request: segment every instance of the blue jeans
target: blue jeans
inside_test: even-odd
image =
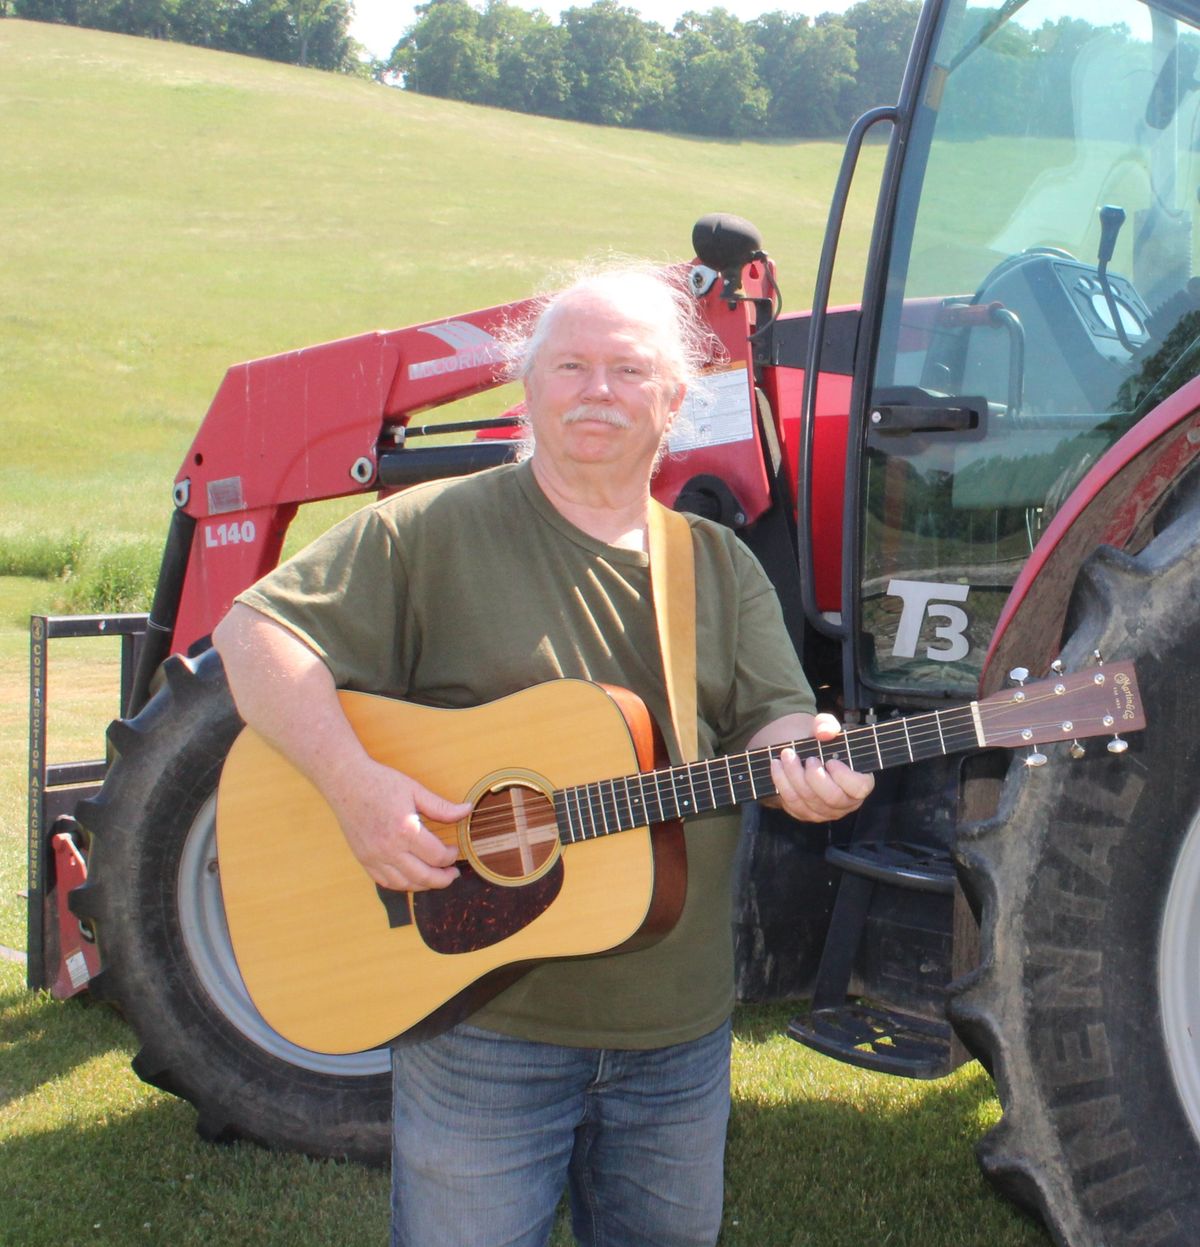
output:
[[[577,1049],[513,1039],[464,1024],[426,1043],[393,1049],[392,1247],[542,1247],[549,1240],[561,1192],[570,1190],[574,1234],[585,1247],[713,1247],[720,1227],[725,1136],[729,1112],[730,1024],[696,1041],[653,1050]]]

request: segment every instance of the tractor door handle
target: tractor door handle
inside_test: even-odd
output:
[[[883,433],[945,432],[974,430],[980,426],[980,410],[986,410],[986,404],[981,400],[960,400],[964,405],[927,406],[882,404],[871,407],[869,418],[871,429]],[[977,402],[978,406],[968,405]]]

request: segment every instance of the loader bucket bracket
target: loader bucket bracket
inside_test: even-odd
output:
[[[77,803],[99,791],[107,768],[106,759],[49,765],[47,752],[49,640],[56,638],[121,637],[119,714],[128,708],[138,651],[146,630],[146,614],[108,614],[71,616],[33,615],[30,621],[29,763],[28,775],[28,907],[26,978],[30,990],[53,989],[56,995],[72,995],[86,987],[85,964],[94,951],[83,937],[76,938],[77,924],[64,936],[61,925],[67,912],[65,891],[83,882],[87,866],[78,846],[69,836]]]

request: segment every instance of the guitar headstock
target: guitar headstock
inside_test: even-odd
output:
[[[1132,662],[1107,663],[1085,671],[1058,674],[1053,677],[996,693],[978,702],[979,727],[987,745],[1014,748],[1058,741],[1073,741],[1110,734],[1110,752],[1123,752],[1126,746],[1119,733],[1144,728],[1146,722]],[[1036,766],[1044,757],[1034,754],[1029,761]]]

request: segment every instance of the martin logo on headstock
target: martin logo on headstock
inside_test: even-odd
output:
[[[994,694],[978,703],[980,745],[1013,747],[1071,740],[1070,756],[1077,759],[1086,754],[1080,739],[1112,733],[1106,749],[1115,755],[1125,752],[1129,746],[1119,733],[1144,728],[1145,721],[1132,662],[1105,665],[1096,653],[1097,667],[1067,675],[1059,660],[1051,664],[1052,677],[1027,686],[1029,672],[1017,667],[1008,674],[1017,688]],[[1046,755],[1032,748],[1025,763],[1032,768],[1046,764]]]

